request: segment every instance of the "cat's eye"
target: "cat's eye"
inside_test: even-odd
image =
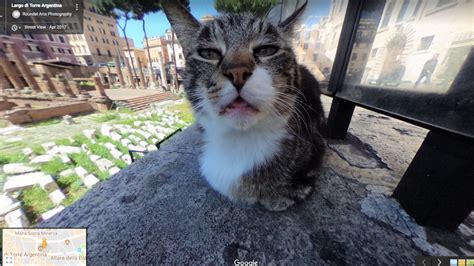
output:
[[[221,55],[220,51],[219,51],[215,49],[199,49],[198,52],[199,56],[200,56],[205,59],[212,60],[219,60],[221,59]]]
[[[258,57],[265,57],[273,55],[278,51],[278,47],[273,45],[263,45],[265,46],[260,46],[254,49],[254,55]]]

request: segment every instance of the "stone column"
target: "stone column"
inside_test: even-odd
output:
[[[114,58],[115,68],[120,81],[120,86],[124,87],[123,86],[125,85],[124,79],[121,69],[120,65],[121,66],[119,61],[118,58]]]
[[[105,81],[105,79],[103,73],[102,73],[99,71],[97,71],[96,74],[97,78],[98,76],[103,86],[106,82]]]
[[[162,82],[162,86],[166,89],[167,89],[167,84],[168,84],[167,80],[166,71],[164,63],[164,59],[161,53],[159,55],[160,66],[160,70]]]
[[[96,91],[97,91],[99,95],[90,99],[89,100],[89,101],[97,111],[106,112],[111,106],[112,102],[108,96],[106,94],[102,83],[99,77],[93,77],[95,85]]]
[[[146,87],[146,83],[143,71],[141,62],[140,58],[137,57],[137,62],[139,70],[140,76],[140,84],[143,89],[147,88]]]
[[[5,73],[0,65],[0,89],[3,89],[10,88],[10,85],[8,81],[5,77]]]
[[[134,77],[132,73],[132,68],[131,70],[130,64],[128,60],[129,59],[125,57],[126,65],[129,78],[129,82],[131,87],[134,89],[136,89],[136,87]]]
[[[76,97],[76,96],[71,89],[71,88],[66,78],[62,74],[58,74],[57,77],[59,81],[63,87],[63,92],[65,96],[72,98]]]
[[[107,96],[105,92],[105,90],[101,81],[99,77],[93,77],[95,85],[95,88],[97,92],[98,92],[100,97],[105,97]]]
[[[109,66],[107,66],[107,75],[108,81],[110,88],[113,85],[115,85],[115,80],[114,80]]]
[[[53,83],[48,73],[42,73],[41,75],[42,83],[43,83],[41,87],[42,91],[46,94],[52,96],[58,96],[58,92]]]
[[[0,49],[0,66],[3,70],[10,81],[13,85],[15,89],[19,90],[23,89],[25,85],[21,79],[19,73],[18,69],[12,64],[3,51],[3,50]]]
[[[18,67],[18,68],[30,87],[35,91],[37,92],[41,92],[41,90],[32,73],[30,68],[25,59],[21,53],[14,44],[7,44],[7,49],[12,55]]]

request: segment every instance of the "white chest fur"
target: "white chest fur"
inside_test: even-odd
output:
[[[231,191],[234,186],[238,185],[242,175],[271,159],[280,151],[280,143],[287,133],[285,126],[277,127],[273,126],[269,127],[260,127],[244,131],[232,130],[219,130],[213,122],[203,125],[206,129],[204,136],[205,143],[203,148],[203,152],[200,158],[201,172],[212,187],[222,194],[232,199]]]

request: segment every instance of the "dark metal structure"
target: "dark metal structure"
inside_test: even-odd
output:
[[[351,0],[348,4],[336,55],[329,82],[323,93],[334,98],[328,117],[328,126],[330,138],[343,139],[347,132],[355,106],[363,107],[430,130],[427,136],[394,192],[393,196],[410,215],[421,225],[450,229],[455,229],[469,214],[474,208],[474,51],[472,47],[465,61],[446,94],[437,94],[413,91],[392,90],[376,86],[348,83],[346,74],[350,59],[352,48],[357,41],[357,31],[364,16],[371,16],[378,24],[386,1],[362,0]],[[382,6],[378,15],[374,6]]]

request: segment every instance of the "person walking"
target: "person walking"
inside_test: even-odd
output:
[[[423,84],[429,84],[431,81],[431,76],[435,69],[437,65],[438,61],[439,54],[435,53],[437,54],[433,54],[433,57],[425,62],[425,63],[419,77],[415,83],[415,86],[416,88],[423,78],[425,78],[425,82],[424,80]]]

